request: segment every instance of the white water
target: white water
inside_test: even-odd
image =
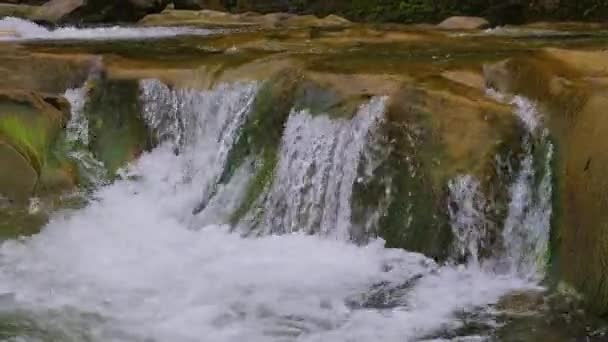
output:
[[[457,328],[461,323],[453,314],[485,308],[511,290],[529,287],[528,283],[510,275],[496,275],[472,266],[467,268],[438,267],[424,256],[383,247],[382,241],[374,241],[366,246],[357,246],[342,240],[298,233],[246,239],[229,232],[228,227],[215,224],[193,226],[191,210],[201,196],[201,189],[218,178],[217,166],[224,159],[226,145],[232,141],[250,103],[254,84],[225,85],[207,92],[159,90],[163,86],[148,80],[142,86],[148,118],[160,118],[150,111],[155,107],[159,115],[171,115],[174,102],[187,104],[176,109],[189,124],[183,126],[184,144],[177,154],[172,140],[144,155],[130,167],[125,178],[98,190],[89,206],[81,210],[56,214],[42,233],[30,238],[0,244],[0,314],[26,313],[45,329],[61,332],[63,341],[81,341],[86,338],[95,341],[228,341],[333,341],[412,341],[442,329]],[[392,306],[365,305],[371,293],[396,288],[409,281],[409,287],[391,295]],[[361,127],[357,141],[364,141],[371,123],[360,124],[370,118],[356,118],[339,126]],[[324,136],[318,121],[333,127],[326,118],[300,117],[295,113],[295,120],[303,120],[321,130],[312,137]],[[359,142],[344,143],[343,153],[360,153]],[[381,104],[373,101],[359,113],[382,113],[369,109]],[[235,179],[246,178],[247,168],[236,172]],[[153,94],[176,101],[154,101]],[[173,103],[163,110],[150,104]],[[354,180],[346,176],[341,182],[350,187]],[[307,130],[301,122],[290,127]],[[35,341],[24,333],[23,340]]]
[[[212,30],[207,29],[184,27],[123,27],[119,26],[90,28],[62,27],[50,30],[33,22],[22,19],[10,17],[6,17],[0,20],[0,41],[54,40],[137,40],[180,36],[189,35],[200,35],[204,36],[217,32]]]
[[[279,155],[279,160],[273,184],[265,201],[264,216],[262,223],[267,233],[278,233],[302,231],[308,233],[318,233],[347,241],[351,236],[351,199],[353,187],[356,180],[361,155],[370,135],[374,132],[383,115],[386,98],[375,98],[361,107],[353,119],[333,119],[321,114],[312,115],[306,110],[291,113],[286,125]]]
[[[71,116],[69,121],[66,126],[66,141],[69,146],[68,154],[77,164],[79,168],[79,174],[82,183],[87,181],[94,185],[101,185],[107,177],[106,170],[104,163],[100,161],[87,149],[89,142],[89,121],[84,112],[89,88],[89,80],[87,80],[83,86],[78,88],[67,89],[64,94],[65,99],[70,103]]]
[[[523,152],[519,158],[519,168],[509,189],[509,201],[505,221],[499,223],[502,227],[502,246],[494,246],[494,250],[500,247],[504,251],[496,254],[486,262],[481,262],[482,267],[493,267],[497,264],[507,265],[502,271],[527,279],[538,280],[542,279],[548,260],[548,251],[552,212],[552,170],[553,146],[549,139],[549,132],[543,126],[543,118],[536,103],[523,97],[506,95],[490,89],[487,94],[498,101],[508,103],[513,106],[515,114],[523,127],[524,133],[521,143]],[[455,239],[454,246],[456,258],[466,258],[472,265],[480,265],[479,252],[486,242],[486,235],[492,223],[487,220],[485,211],[492,209],[480,190],[480,182],[470,175],[462,175],[454,179],[448,184],[449,194],[448,210]],[[542,158],[539,171],[535,166],[535,149],[541,149],[542,154],[536,156]],[[513,170],[511,164],[508,169]],[[536,172],[543,172],[540,176]]]
[[[537,104],[520,96],[515,96],[511,102],[516,108],[515,112],[527,129],[527,133],[523,138],[522,143],[524,154],[521,160],[520,170],[510,190],[511,201],[503,232],[503,238],[508,261],[512,270],[516,270],[523,276],[541,278],[544,274],[544,266],[546,265],[552,212],[552,172],[551,165],[553,154],[553,147],[548,138],[548,133],[542,126],[542,116],[538,110]],[[534,166],[533,142],[537,143],[536,148],[547,148],[543,157],[542,177],[538,185],[533,184],[537,171]]]
[[[463,175],[449,182],[448,186],[450,195],[448,207],[448,211],[451,225],[455,239],[453,247],[456,251],[456,258],[468,258],[469,262],[475,265],[479,265],[480,250],[484,247],[485,237],[487,233],[488,224],[485,216],[486,206],[486,200],[481,190],[479,181],[470,175]]]

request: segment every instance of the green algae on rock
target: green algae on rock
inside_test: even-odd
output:
[[[152,142],[148,129],[143,119],[139,98],[139,86],[136,80],[115,80],[102,78],[95,81],[91,87],[88,100],[83,110],[89,121],[89,134],[90,138],[89,147],[93,154],[103,163],[110,174],[114,174],[118,169],[124,166],[150,147]]]
[[[15,168],[3,168],[3,181],[9,181],[0,188],[0,192],[15,200],[24,201],[32,195],[42,169],[45,164],[48,150],[67,121],[69,114],[69,106],[63,99],[49,95],[45,96],[19,91],[0,91],[0,140],[3,144],[3,158],[7,165],[15,165]],[[16,186],[21,183],[21,187]],[[13,186],[9,186],[12,182]]]

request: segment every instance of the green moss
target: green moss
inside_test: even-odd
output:
[[[452,237],[445,208],[445,182],[434,180],[433,171],[436,167],[435,160],[441,148],[433,137],[429,118],[430,114],[420,110],[419,105],[423,94],[414,89],[409,89],[399,95],[400,101],[390,105],[385,115],[385,122],[378,133],[380,149],[388,152],[381,164],[368,179],[355,185],[353,192],[353,223],[361,225],[371,211],[380,209],[382,213],[377,225],[378,234],[386,241],[387,247],[400,248],[423,253],[438,260],[443,260],[447,258]]]
[[[47,152],[49,138],[46,128],[48,125],[38,121],[30,123],[25,122],[22,118],[8,114],[0,118],[0,138],[4,139],[7,141],[27,159],[39,174],[44,163],[46,150]]]
[[[281,140],[285,123],[294,104],[295,92],[300,76],[294,70],[286,70],[276,75],[262,85],[256,96],[252,109],[243,127],[236,143],[230,151],[227,161],[227,166],[219,182],[226,184],[248,156],[258,156],[269,151],[277,151]]]
[[[392,175],[391,197],[386,215],[381,218],[379,223],[380,234],[387,242],[387,247],[395,247],[404,248],[408,250],[421,252],[428,256],[443,260],[448,256],[449,245],[451,241],[451,232],[446,214],[444,199],[445,195],[445,189],[437,185],[433,178],[432,171],[435,166],[429,157],[437,147],[433,145],[425,113],[409,113],[415,116],[409,118],[405,128],[398,123],[404,123],[403,118],[399,118],[387,127],[385,133],[390,139],[393,151],[389,157],[386,172]]]
[[[264,192],[272,181],[278,160],[278,150],[270,148],[264,151],[261,156],[260,164],[257,169],[245,192],[244,198],[240,206],[232,215],[230,221],[232,225],[236,225],[242,217],[243,218],[253,206],[258,197]]]
[[[20,236],[27,236],[39,233],[43,225],[47,223],[48,217],[43,213],[31,214],[26,211],[28,210],[17,208],[4,208],[0,210],[0,241],[10,239],[14,239]]]
[[[98,160],[102,161],[110,174],[114,174],[116,170],[123,166],[144,151],[151,147],[152,143],[147,127],[141,116],[141,111],[139,97],[139,87],[137,81],[125,80],[105,80],[101,79],[94,86],[84,110],[89,120],[90,149]]]

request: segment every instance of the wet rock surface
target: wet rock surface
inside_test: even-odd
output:
[[[89,122],[86,148],[113,173],[158,143],[142,118],[140,81],[158,78],[171,90],[205,91],[229,82],[274,81],[254,99],[255,117],[244,124],[250,128],[239,146],[243,155],[232,156],[233,172],[253,155],[263,161],[256,171],[256,182],[247,192],[250,206],[268,185],[277,164],[277,150],[291,107],[334,119],[352,118],[373,96],[388,96],[386,116],[381,126],[381,143],[389,152],[373,171],[371,180],[362,177],[354,184],[352,217],[362,225],[379,203],[386,211],[370,230],[387,241],[387,246],[419,251],[440,261],[448,260],[453,236],[449,223],[449,181],[465,173],[478,178],[481,191],[496,210],[488,216],[489,226],[504,219],[506,186],[504,177],[510,182],[522,151],[521,140],[526,130],[513,114],[513,106],[485,93],[488,87],[506,94],[521,94],[539,103],[559,156],[552,165],[557,175],[550,278],[567,280],[585,295],[588,305],[600,313],[606,312],[608,293],[604,280],[607,252],[605,244],[606,166],[604,139],[608,127],[605,119],[607,70],[605,46],[607,35],[597,28],[563,32],[560,27],[506,30],[463,32],[471,27],[460,26],[456,33],[419,26],[374,26],[354,24],[341,18],[288,15],[229,14],[209,11],[169,10],[143,18],[142,25],[180,24],[207,27],[240,27],[239,32],[221,31],[205,36],[188,35],[149,41],[89,41],[0,43],[0,84],[3,89],[21,88],[17,93],[0,89],[0,123],[11,109],[26,106],[32,117],[53,117],[36,137],[48,137],[40,145],[14,133],[22,131],[11,126],[9,139],[0,126],[0,191],[5,199],[26,204],[0,217],[0,225],[29,226],[25,222],[39,222],[25,209],[31,196],[36,195],[43,178],[49,193],[79,186],[74,165],[58,160],[54,172],[43,174],[49,148],[65,131],[68,107],[60,95],[67,89],[86,85],[87,102],[83,110]],[[545,299],[526,293],[506,298],[496,309],[510,312],[504,329],[496,329],[501,341],[551,340],[565,335],[549,331],[561,321],[546,322],[547,310],[529,323],[543,332],[530,332],[522,317],[547,306]],[[396,307],[394,298],[407,294],[411,283],[391,288],[379,283],[366,299],[352,305]],[[100,75],[86,81],[95,62],[102,64]],[[500,231],[490,232],[488,246],[499,245]],[[574,338],[592,334],[577,328]],[[354,241],[365,243],[366,235],[352,237]],[[497,159],[516,162],[498,165]],[[410,222],[412,229],[404,229],[404,222]],[[241,216],[250,208],[243,205]]]

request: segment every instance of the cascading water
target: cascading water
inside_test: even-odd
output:
[[[436,336],[441,331],[458,328],[463,324],[453,314],[485,309],[511,290],[528,288],[531,284],[511,274],[499,275],[472,267],[439,266],[422,255],[384,247],[382,240],[373,240],[363,247],[349,242],[350,195],[357,178],[356,170],[374,133],[377,120],[382,120],[385,98],[375,98],[361,107],[353,118],[333,119],[321,114],[313,116],[307,111],[292,110],[284,131],[274,178],[258,206],[264,213],[258,227],[269,234],[247,239],[231,232],[223,216],[238,206],[239,197],[251,177],[251,163],[244,163],[225,185],[218,184],[227,156],[251,110],[258,85],[251,83],[224,84],[206,91],[173,89],[153,79],[140,84],[145,119],[158,136],[161,145],[146,153],[124,171],[127,176],[97,190],[87,208],[57,213],[40,235],[4,242],[0,247],[0,321],[26,322],[25,326],[16,324],[10,339],[33,341],[42,333],[64,341],[348,341],[415,341]],[[478,220],[473,203],[468,219],[461,222],[464,231]],[[465,187],[452,186],[456,192],[475,188],[470,179]],[[465,194],[461,201],[478,201]],[[462,240],[468,245],[474,238]],[[193,216],[193,208],[201,211]]]
[[[469,175],[465,175],[452,180],[448,185],[450,193],[448,211],[451,221],[451,225],[455,239],[452,246],[455,250],[455,257],[458,259],[468,259],[475,266],[479,266],[479,261],[480,251],[485,241],[488,228],[488,223],[485,214],[487,203],[481,190],[479,181]]]
[[[302,231],[308,233],[319,233],[347,241],[351,235],[351,197],[362,152],[370,136],[374,131],[382,117],[386,98],[374,98],[367,104],[361,107],[353,119],[331,119],[325,115],[313,115],[306,110],[292,112],[286,124],[275,177],[267,195],[263,197],[263,216],[261,223],[266,234]]]
[[[171,139],[174,147],[180,153],[191,157],[183,158],[185,174],[182,175],[194,185],[200,187],[201,192],[190,206],[195,213],[201,212],[216,193],[219,180],[226,165],[228,154],[251,107],[257,88],[257,83],[222,85],[212,91],[180,90],[173,90],[156,80],[145,80],[141,82],[142,98],[144,104],[143,115],[160,140]]]
[[[523,278],[542,279],[547,262],[548,246],[551,225],[552,205],[552,168],[553,146],[549,139],[549,131],[542,126],[542,117],[535,103],[520,96],[515,96],[511,99],[505,95],[489,90],[489,95],[499,101],[511,104],[524,132],[521,143],[522,151],[519,161],[519,167],[509,188],[509,201],[504,222],[490,222],[486,214],[490,205],[484,197],[479,181],[470,175],[460,176],[449,183],[450,196],[448,210],[455,239],[456,258],[468,258],[473,265],[479,265],[480,249],[488,243],[486,234],[491,226],[502,226],[501,240],[502,246],[494,246],[493,250],[503,250],[493,254],[490,264],[507,265],[500,268],[502,272],[517,274]],[[509,166],[509,170],[513,171],[513,167]]]
[[[541,126],[542,119],[535,103],[522,97],[516,96],[511,103],[516,107],[516,113],[523,123],[527,130],[522,142],[523,155],[519,172],[510,190],[511,201],[503,232],[503,237],[507,259],[509,260],[511,270],[515,270],[524,276],[535,277],[542,277],[547,260],[548,247],[552,210],[552,168],[553,146],[548,137],[548,131]],[[540,149],[540,171],[535,165],[535,158],[533,148]],[[537,178],[538,171],[543,173]]]

